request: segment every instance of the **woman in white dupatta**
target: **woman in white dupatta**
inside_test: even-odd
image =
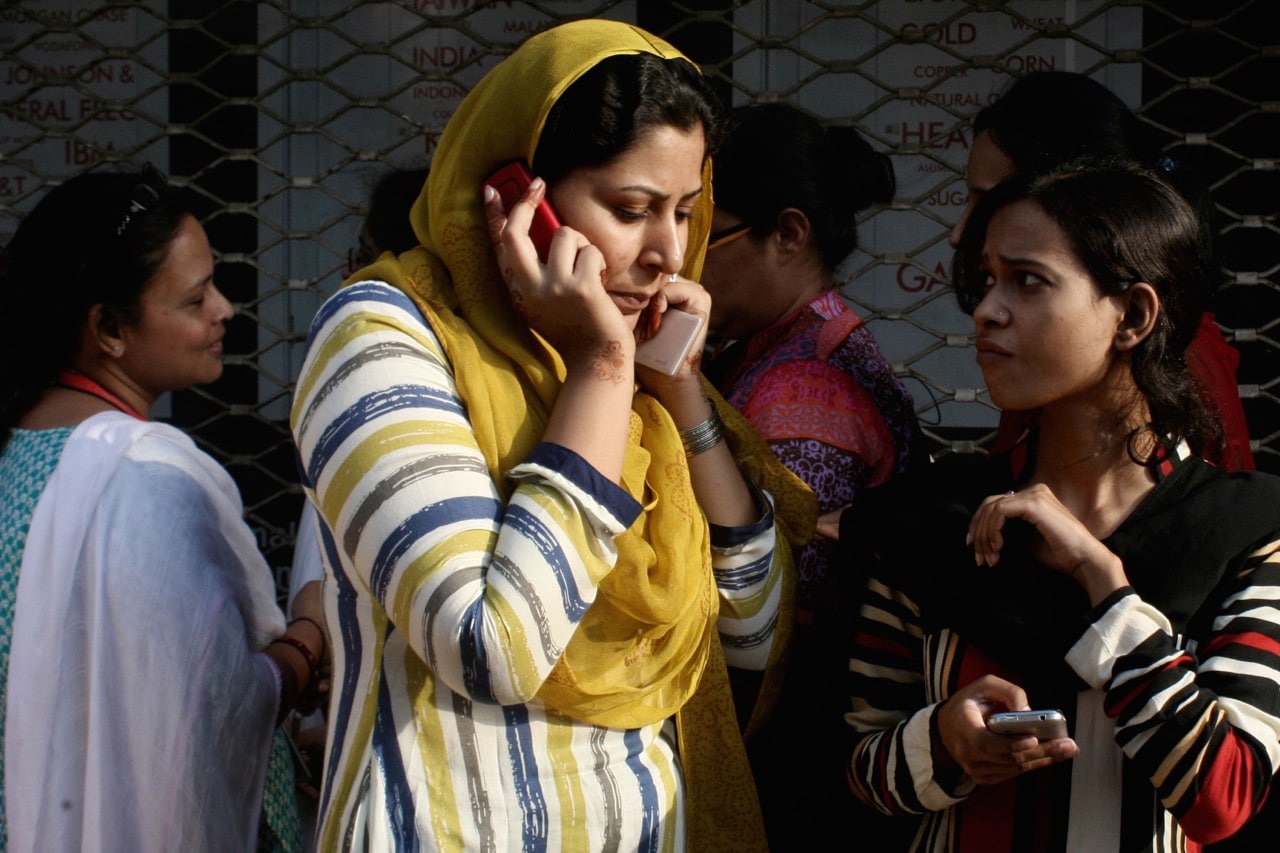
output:
[[[272,576],[242,518],[239,493],[228,473],[177,429],[146,419],[161,393],[217,380],[222,371],[222,340],[233,308],[214,285],[211,247],[199,223],[157,173],[89,173],[51,190],[23,221],[9,246],[3,287],[12,324],[0,344],[0,676],[3,773],[0,849],[170,851],[295,849],[299,842],[287,745],[273,736],[280,718],[310,693],[326,651],[318,599],[294,603],[301,617],[287,626],[277,604]]]

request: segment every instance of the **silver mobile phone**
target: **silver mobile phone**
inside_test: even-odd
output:
[[[992,714],[986,718],[987,729],[994,733],[1012,735],[1032,735],[1043,741],[1069,737],[1066,720],[1061,711],[1045,710],[1003,712]]]
[[[673,308],[669,308],[662,316],[662,322],[656,334],[651,338],[637,345],[635,357],[635,362],[673,376],[687,358],[704,321],[701,316]]]

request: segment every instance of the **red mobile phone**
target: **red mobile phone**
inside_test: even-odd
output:
[[[495,170],[484,182],[497,191],[507,211],[524,195],[534,176],[522,161],[512,161]],[[541,262],[546,262],[552,236],[561,224],[556,214],[545,196],[535,210],[533,219],[530,225],[529,234]]]

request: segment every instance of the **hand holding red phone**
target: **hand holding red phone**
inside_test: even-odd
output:
[[[484,204],[490,235],[501,271],[513,304],[533,329],[546,338],[569,364],[588,359],[624,357],[630,361],[635,343],[623,317],[601,286],[605,270],[604,256],[581,233],[559,224],[545,198],[545,182],[537,178],[509,204],[505,203],[495,185],[485,182]],[[613,356],[603,351],[612,345],[622,350]],[[563,234],[550,243],[551,235],[559,231]],[[545,241],[551,244],[538,248],[536,241]],[[527,170],[516,169],[516,174],[527,175]]]
[[[496,190],[505,210],[509,212],[528,190],[535,178],[522,161],[512,161],[499,168],[488,177],[485,183]],[[540,202],[536,205],[528,234],[535,247],[540,261],[546,264],[552,237],[562,224],[544,194]]]

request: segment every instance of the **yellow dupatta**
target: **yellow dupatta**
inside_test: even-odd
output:
[[[764,845],[753,786],[733,708],[724,661],[715,627],[718,599],[711,569],[707,523],[695,499],[682,446],[671,417],[655,399],[641,391],[635,395],[621,486],[646,509],[616,543],[619,559],[538,696],[549,707],[581,721],[619,729],[649,725],[678,714],[681,756],[687,778],[690,849],[756,849]],[[490,71],[462,102],[441,137],[426,186],[410,214],[421,246],[397,257],[387,254],[351,279],[383,279],[406,291],[427,316],[452,362],[459,391],[496,485],[509,495],[504,473],[522,461],[541,438],[566,370],[560,358],[512,308],[490,244],[481,201],[482,180],[497,166],[516,157],[531,162],[547,112],[568,85],[607,56],[644,52],[667,58],[682,57],[673,47],[638,28],[613,21],[578,21],[538,33]],[[780,530],[794,545],[809,541],[816,516],[816,498],[802,482],[776,460],[766,443],[707,385],[730,430],[730,443],[747,475],[774,495]],[[704,191],[693,212],[684,275],[695,279],[701,271],[712,208],[709,161],[703,168]],[[784,605],[774,655],[780,656],[789,635],[794,574],[786,541],[779,535]]]

